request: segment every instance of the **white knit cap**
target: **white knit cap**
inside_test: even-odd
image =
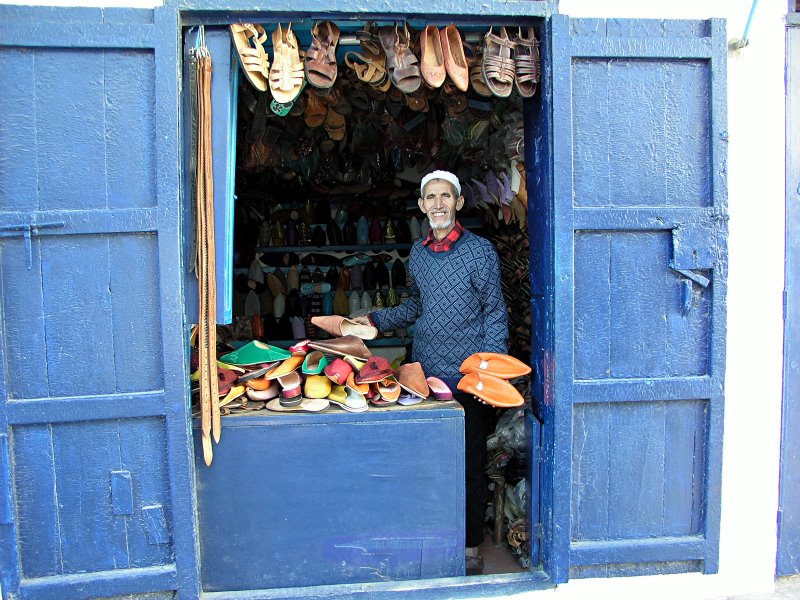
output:
[[[451,183],[455,188],[457,196],[461,197],[461,186],[458,177],[450,172],[442,170],[436,170],[424,176],[421,181],[420,190],[421,196],[424,196],[424,189],[428,182],[435,179],[445,180]]]

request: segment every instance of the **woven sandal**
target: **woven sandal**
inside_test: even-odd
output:
[[[531,97],[535,94],[541,73],[539,43],[535,36],[534,29],[530,26],[527,31],[528,37],[523,37],[521,27],[515,40],[514,58],[516,73],[514,83],[519,95],[525,98]]]
[[[311,32],[312,37],[310,46],[306,53],[305,60],[305,74],[309,84],[316,88],[325,89],[332,87],[336,80],[337,74],[336,47],[339,40],[340,31],[337,25],[330,21],[323,22],[315,24]]]
[[[300,59],[297,39],[291,29],[291,23],[284,31],[279,23],[277,28],[272,34],[272,39],[274,51],[274,63],[269,76],[269,86],[275,101],[279,103],[291,103],[298,96],[305,82],[304,66]]]
[[[231,24],[229,28],[237,53],[238,61],[248,81],[259,91],[266,91],[268,85],[269,71],[269,60],[263,45],[267,38],[266,33],[261,25],[248,23]]]
[[[397,89],[406,94],[412,93],[418,90],[422,83],[422,79],[417,57],[410,50],[410,33],[404,23],[403,32],[399,30],[397,24],[393,27],[383,27],[379,29],[379,38],[387,57],[387,65],[390,75],[391,81]]]
[[[515,65],[511,55],[515,43],[509,39],[505,27],[500,27],[500,35],[494,34],[491,28],[484,36],[482,72],[485,82],[492,93],[498,97],[509,97],[513,89],[515,77]]]

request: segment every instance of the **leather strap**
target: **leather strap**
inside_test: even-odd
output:
[[[209,466],[213,460],[212,437],[218,444],[221,433],[219,394],[216,361],[216,293],[213,194],[213,166],[211,146],[211,57],[204,45],[198,54],[196,78],[197,84],[197,168],[196,194],[197,236],[199,260],[198,278],[199,282],[199,325],[198,342],[200,357],[200,390],[202,442],[205,463]]]

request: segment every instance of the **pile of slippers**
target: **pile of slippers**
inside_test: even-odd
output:
[[[485,403],[500,408],[512,408],[524,405],[524,399],[517,389],[509,383],[509,380],[528,375],[531,371],[530,366],[509,355],[497,353],[483,352],[471,355],[461,364],[460,371],[463,375],[457,386],[459,390],[473,395]]]
[[[338,337],[315,341],[305,340],[285,350],[254,340],[218,358],[218,375],[221,397],[220,406],[223,416],[232,412],[266,409],[277,412],[319,412],[328,409],[332,404],[348,412],[365,412],[371,406],[380,408],[396,404],[407,406],[418,404],[430,397],[435,400],[453,400],[453,393],[443,381],[435,377],[426,377],[419,362],[404,364],[395,371],[384,357],[372,355],[361,338],[372,339],[377,333],[374,329],[343,318],[324,317],[317,325]]]

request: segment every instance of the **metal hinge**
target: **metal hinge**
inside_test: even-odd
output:
[[[0,236],[5,237],[22,236],[24,239],[26,255],[26,267],[28,271],[32,268],[32,245],[31,241],[32,235],[38,235],[38,229],[62,227],[66,224],[63,222],[45,222],[43,223],[27,223],[4,226],[0,227]]]
[[[541,523],[536,523],[534,529],[533,535],[540,541],[542,541],[544,535],[543,531],[543,527]]]

